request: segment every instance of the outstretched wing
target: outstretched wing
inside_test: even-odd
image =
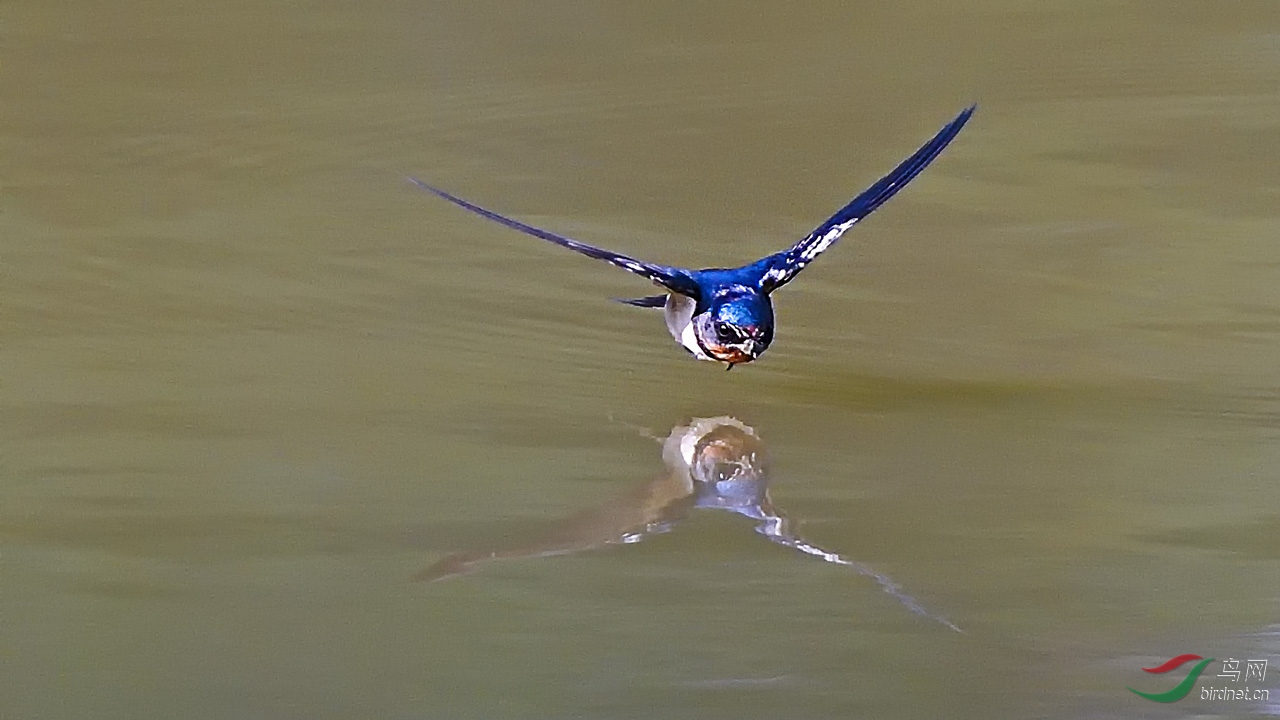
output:
[[[658,295],[637,298],[614,298],[618,302],[638,307],[651,308],[661,308],[665,307],[668,296],[664,294]]]
[[[786,250],[766,258],[761,286],[767,293],[792,280],[800,271],[839,239],[843,233],[892,197],[934,160],[959,132],[977,107],[971,105],[945,126],[929,141],[892,171],[862,193],[802,240]]]
[[[410,181],[420,188],[474,213],[508,227],[559,245],[596,259],[601,260],[646,278],[659,285],[673,291],[696,299],[698,295],[698,286],[686,270],[649,263],[573,240],[549,231],[534,227],[491,211],[437,188],[433,187],[414,177],[409,177]]]
[[[791,532],[787,518],[767,504],[759,508],[760,516],[755,516],[759,521],[756,531],[778,545],[794,549],[829,563],[850,568],[856,573],[874,580],[886,594],[890,595],[913,613],[933,620],[956,632],[963,632],[959,627],[944,617],[929,611],[890,577],[861,562],[849,559],[837,553],[831,552],[809,542]]]

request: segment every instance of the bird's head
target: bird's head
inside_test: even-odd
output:
[[[773,314],[771,304],[766,295],[754,292],[732,294],[718,298],[711,302],[707,310],[694,318],[694,327],[698,341],[704,351],[714,359],[733,365],[750,362],[757,358],[767,349],[773,338]]]
[[[736,485],[764,485],[767,481],[768,470],[766,449],[753,428],[732,417],[722,416],[710,418],[695,418],[687,425],[674,428],[664,444],[664,460],[672,472],[686,475],[694,485],[724,486],[727,490]]]

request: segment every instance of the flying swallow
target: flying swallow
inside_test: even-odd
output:
[[[674,339],[698,359],[725,363],[728,368],[755,360],[770,346],[774,335],[774,316],[770,294],[790,281],[853,226],[901,190],[942,152],[968,121],[977,106],[970,106],[945,125],[937,134],[903,162],[791,247],[740,267],[693,269],[655,264],[583,243],[496,213],[415,178],[409,178],[416,186],[474,213],[508,227],[611,264],[645,278],[664,289],[664,294],[620,301],[638,307],[663,308],[667,327]]]

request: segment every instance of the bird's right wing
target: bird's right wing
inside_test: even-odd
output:
[[[617,302],[638,307],[651,308],[661,308],[665,307],[668,296],[664,295],[657,295],[638,298],[617,298]]]
[[[521,222],[481,207],[445,191],[431,186],[416,178],[410,177],[410,181],[418,187],[476,214],[526,234],[542,239],[632,272],[672,291],[697,299],[699,295],[698,285],[689,273],[683,269],[653,264],[580,242]]]

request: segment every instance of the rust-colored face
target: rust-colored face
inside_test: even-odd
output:
[[[696,447],[691,472],[698,481],[713,483],[729,480],[757,480],[765,474],[765,456],[763,444],[755,435],[731,425],[724,425],[710,432],[699,441]]]
[[[715,359],[730,364],[741,364],[750,362],[759,357],[768,346],[772,333],[763,326],[752,324],[737,324],[720,321],[708,317],[703,319],[698,329],[698,339],[706,354]]]
[[[707,354],[720,361],[732,364],[742,364],[750,362],[755,359],[755,355],[750,354],[740,347],[736,346],[731,346],[719,345],[708,343],[706,350]]]

